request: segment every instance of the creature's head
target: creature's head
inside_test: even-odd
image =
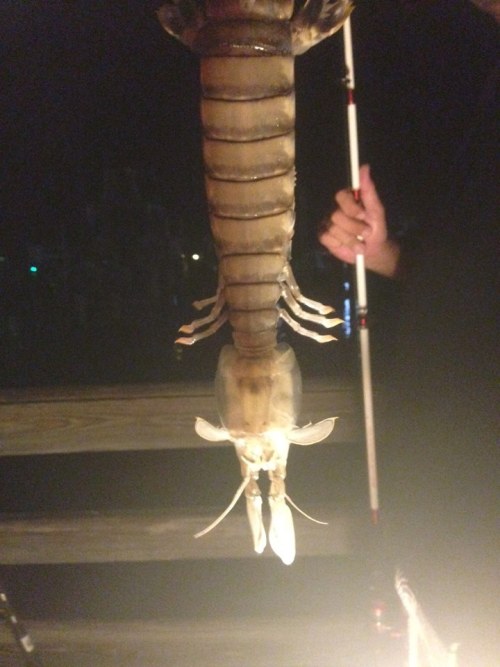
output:
[[[334,426],[335,419],[331,418],[300,428],[295,427],[287,431],[276,431],[260,434],[239,434],[235,436],[223,427],[217,427],[198,417],[195,424],[195,431],[203,438],[213,442],[228,440],[234,442],[242,467],[243,480],[229,505],[219,517],[206,528],[194,536],[199,537],[209,532],[223,520],[236,504],[241,495],[245,492],[247,504],[247,513],[253,537],[255,551],[260,554],[264,550],[267,540],[262,518],[262,500],[256,480],[261,470],[269,471],[272,482],[269,497],[269,504],[271,512],[271,522],[269,530],[269,540],[272,548],[285,564],[291,564],[295,557],[295,536],[291,511],[287,504],[287,500],[303,514],[286,493],[284,482],[288,449],[291,442],[303,445],[308,445],[321,441],[329,435]]]
[[[289,442],[286,433],[276,430],[256,435],[253,434],[234,437],[229,433],[229,439],[234,443],[238,457],[245,466],[249,472],[256,473],[263,471],[275,470],[280,465],[285,466],[287,459],[289,447]]]
[[[336,418],[328,418],[314,424],[309,424],[303,427],[294,427],[288,431],[275,431],[259,434],[246,434],[240,433],[234,435],[224,427],[216,427],[198,416],[195,423],[195,429],[199,436],[206,440],[214,442],[230,441],[239,446],[244,446],[257,451],[263,451],[269,448],[281,449],[291,443],[302,445],[310,445],[322,441],[332,432]]]

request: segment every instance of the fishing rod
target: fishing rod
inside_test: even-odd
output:
[[[368,322],[368,308],[366,282],[365,254],[361,251],[356,253],[355,261],[356,291],[356,311],[360,350],[365,432],[367,459],[370,505],[373,524],[378,524],[379,512],[378,485],[372,379],[371,375],[370,344]],[[361,197],[359,175],[359,156],[357,122],[357,113],[355,99],[355,79],[352,38],[350,16],[343,25],[343,38],[345,67],[346,71],[344,81],[346,91],[348,139],[351,187],[355,200],[362,204]],[[364,239],[358,238],[361,245]]]
[[[30,636],[13,609],[10,603],[2,584],[0,582],[0,620],[2,620],[7,624],[18,647],[23,657],[26,667],[42,667],[42,663],[36,653],[34,644]]]

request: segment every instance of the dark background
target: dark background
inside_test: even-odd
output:
[[[2,124],[0,267],[2,288],[0,305],[1,381],[4,386],[127,381],[168,380],[214,369],[201,361],[227,339],[227,331],[185,353],[172,345],[178,325],[192,318],[191,300],[214,293],[216,271],[203,194],[197,57],[164,33],[155,17],[156,2],[19,2],[9,0],[1,6]],[[494,66],[497,50],[497,28],[493,20],[467,1],[401,2],[359,2],[353,15],[361,160],[371,162],[394,234],[410,236],[430,227],[434,244],[463,229],[481,234],[485,216],[491,216],[495,174],[484,155],[479,166],[474,156],[487,150],[494,165],[496,144],[484,138],[482,117],[494,110]],[[341,37],[339,33],[297,59],[297,222],[293,263],[305,292],[341,307],[341,268],[322,254],[316,241],[317,224],[330,208],[334,192],[347,184],[347,161]],[[329,346],[326,352],[284,333],[294,344],[304,348],[302,363],[305,372],[345,370],[343,346]],[[393,328],[395,311],[384,284],[372,287],[373,327],[386,318],[385,335]],[[190,260],[195,251],[202,256],[199,262]]]
[[[230,338],[228,330],[183,352],[173,345],[178,325],[191,319],[190,302],[215,291],[216,270],[203,195],[197,58],[160,29],[152,2],[35,2],[4,0],[0,11],[2,136],[0,221],[1,225],[0,380],[4,387],[157,381],[213,377],[219,347]],[[370,320],[376,385],[385,389],[387,412],[377,412],[384,532],[379,557],[390,576],[398,565],[409,575],[445,639],[464,641],[464,667],[494,667],[497,661],[495,576],[497,572],[497,355],[496,330],[498,187],[498,25],[466,0],[433,1],[359,0],[353,18],[361,159],[369,162],[387,210],[391,232],[406,242],[416,269],[403,287],[369,276]],[[341,307],[343,269],[317,246],[316,226],[331,206],[334,192],[347,184],[342,44],[338,34],[296,60],[297,116],[297,221],[293,265],[304,293]],[[221,460],[205,452],[194,467],[189,455],[150,452],[2,460],[2,512],[53,509],[64,496],[66,509],[161,507],[166,501],[183,504],[191,489],[205,489],[202,474],[218,480]],[[327,609],[338,592],[356,606],[368,572],[365,561],[333,566],[330,561],[299,562],[284,574],[279,563],[202,564],[178,612],[185,613],[226,605],[230,613],[273,607],[275,599]],[[138,567],[4,568],[25,615],[137,616],[137,579],[145,615],[172,612],[170,603],[153,598],[159,578],[189,578],[185,564],[156,564],[138,574]],[[357,376],[355,337],[323,348],[283,330],[295,350],[304,375]],[[332,471],[332,453],[315,451],[295,479],[312,500],[330,498],[332,480],[310,479],[317,471]],[[340,502],[361,503],[363,462],[359,452],[332,473],[345,477],[337,490]],[[241,575],[249,596],[257,579],[275,593],[241,599]],[[229,481],[221,494],[212,480],[213,495],[202,500],[219,505],[233,491]],[[43,598],[63,580],[67,597]],[[93,581],[93,593],[81,597],[82,581]],[[162,488],[164,471],[173,470]]]

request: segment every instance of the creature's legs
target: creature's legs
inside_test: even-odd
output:
[[[314,322],[326,328],[331,328],[343,322],[344,321],[338,318],[330,318],[324,315],[312,313],[304,310],[300,305],[299,301],[296,299],[288,285],[284,283],[281,290],[281,295],[285,302],[296,316],[308,321]]]
[[[302,294],[294,276],[290,263],[288,261],[283,270],[283,278],[285,283],[289,288],[291,293],[297,302],[302,303],[316,312],[325,315],[331,313],[334,309],[331,307],[306,297]]]
[[[317,333],[302,326],[292,318],[288,312],[282,308],[279,308],[279,314],[280,318],[286,322],[293,330],[300,334],[311,338],[320,343],[324,343],[329,342],[336,339],[330,335],[322,335]]]

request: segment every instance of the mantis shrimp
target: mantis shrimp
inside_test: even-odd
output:
[[[349,0],[308,0],[294,13],[294,0],[207,0],[203,4],[190,0],[172,0],[157,11],[164,29],[201,56],[201,111],[206,190],[211,226],[219,261],[218,286],[215,297],[194,303],[199,310],[211,306],[209,314],[181,327],[178,343],[190,345],[214,333],[228,320],[233,329],[233,344],[221,349],[215,381],[216,402],[223,427],[214,426],[198,416],[194,427],[199,436],[211,442],[233,441],[241,468],[242,482],[229,506],[218,519],[196,536],[201,536],[219,524],[244,492],[255,552],[262,553],[267,543],[258,478],[261,471],[267,472],[270,480],[269,499],[271,518],[269,533],[270,546],[286,565],[292,563],[296,553],[294,527],[285,487],[286,465],[290,443],[309,445],[327,438],[334,426],[334,417],[300,428],[296,426],[301,392],[300,371],[292,347],[277,341],[277,328],[280,318],[297,332],[322,343],[335,339],[330,334],[320,334],[299,323],[298,319],[331,329],[342,321],[329,315],[334,309],[302,296],[289,263],[294,224],[294,120],[294,58],[339,29],[352,10]]]

